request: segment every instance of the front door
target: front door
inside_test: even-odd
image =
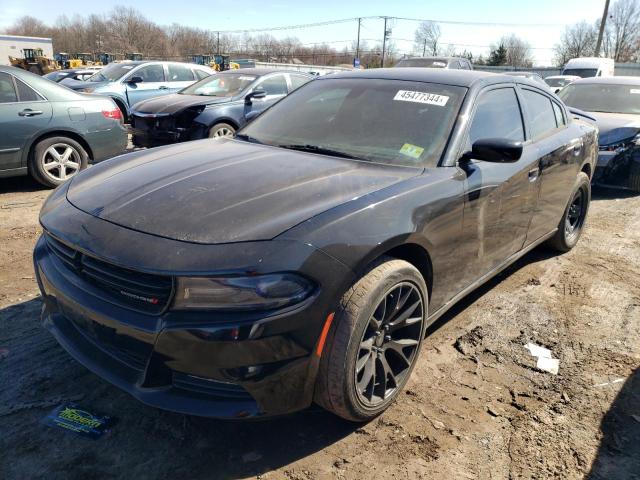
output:
[[[132,71],[124,80],[126,91],[127,100],[130,107],[143,100],[163,95],[170,93],[170,89],[168,83],[165,78],[164,65],[159,64],[146,64]],[[135,84],[128,81],[135,77],[140,77],[143,81]]]
[[[516,163],[495,163],[472,159],[460,164],[466,175],[465,187],[466,191],[463,230],[465,241],[462,247],[465,251],[460,253],[470,260],[466,272],[467,278],[476,279],[495,268],[523,247],[535,204],[538,161],[537,150],[533,144],[526,142],[522,113],[515,88],[502,86],[488,89],[480,94],[467,135],[467,150],[477,140],[495,138],[523,142],[523,155]]]
[[[0,170],[9,170],[22,167],[23,150],[26,144],[40,131],[46,128],[52,117],[52,110],[49,102],[20,80],[7,73],[0,72]]]

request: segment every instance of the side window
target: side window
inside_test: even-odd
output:
[[[564,126],[566,123],[562,110],[560,106],[554,102],[552,102],[552,104],[554,112],[556,118],[556,122],[558,127]]]
[[[266,91],[267,95],[285,95],[288,93],[286,80],[284,75],[275,75],[268,78],[261,82],[255,89],[261,89]]]
[[[21,102],[30,102],[44,100],[41,96],[30,87],[20,80],[15,78],[19,100]]]
[[[18,98],[15,90],[12,78],[9,74],[0,71],[0,103],[8,103],[17,102]]]
[[[531,90],[523,89],[522,91],[525,104],[527,108],[532,139],[534,140],[543,136],[557,128],[556,119],[556,115],[553,109],[551,100],[546,96]]]
[[[168,82],[194,81],[194,76],[192,71],[189,67],[181,65],[169,64],[168,67]]]
[[[306,83],[310,80],[309,78],[302,75],[290,74],[291,84],[291,91],[292,91],[298,88]]]
[[[140,76],[144,82],[161,82],[165,81],[164,72],[164,67],[160,64],[150,65],[144,66],[132,73],[129,78],[136,76]]]
[[[195,69],[194,71],[197,78],[199,80],[209,77],[211,74],[203,70]]]
[[[524,141],[524,131],[520,106],[514,89],[509,87],[492,90],[482,94],[478,101],[476,111],[470,126],[469,135],[469,149],[474,142],[480,139],[497,138],[507,139],[515,141]]]

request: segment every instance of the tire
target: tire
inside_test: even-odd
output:
[[[640,193],[640,159],[637,160],[632,158],[631,163],[629,170],[628,182],[628,186],[633,192]]]
[[[56,136],[43,139],[37,143],[29,160],[29,172],[34,179],[45,186],[51,188],[55,188],[87,167],[88,161],[88,154],[84,148],[76,141],[67,137],[60,137]],[[60,164],[64,158],[64,163]]]
[[[219,123],[210,128],[209,134],[209,138],[231,137],[235,134],[236,130],[233,126],[227,123]]]
[[[397,397],[405,385],[417,360],[424,336],[428,304],[427,287],[421,274],[415,267],[406,261],[385,257],[370,268],[343,296],[324,349],[316,382],[315,400],[320,406],[345,419],[357,422],[369,421],[384,411]],[[404,298],[404,302],[398,311],[394,306],[390,310],[382,306]],[[405,322],[394,325],[404,315],[409,317]],[[419,301],[419,306],[410,310]],[[380,319],[381,326],[376,328]]]
[[[587,215],[591,197],[591,183],[587,174],[581,171],[577,177],[574,185],[572,189],[570,199],[559,223],[557,233],[546,243],[552,248],[560,252],[567,252],[573,248],[577,243],[582,233]],[[578,198],[580,203],[579,211],[574,210]]]

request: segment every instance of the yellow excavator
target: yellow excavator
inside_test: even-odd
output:
[[[45,56],[42,49],[22,49],[23,58],[17,58],[10,56],[9,57],[10,64],[15,67],[23,69],[39,75],[44,75],[53,71],[61,69],[60,68],[56,61]]]

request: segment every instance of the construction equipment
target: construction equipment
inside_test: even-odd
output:
[[[80,66],[91,66],[95,64],[93,54],[89,53],[77,53],[73,56],[82,63],[81,64]]]
[[[189,56],[189,58],[190,62],[195,64],[211,66],[211,64],[213,60],[212,55],[196,54]]]
[[[9,55],[9,60],[12,66],[26,70],[39,75],[43,75],[60,69],[60,67],[55,60],[50,59],[44,55],[43,50],[39,48],[35,49],[30,48],[22,49],[23,58],[16,58]]]
[[[225,55],[217,54],[213,56],[213,60],[209,64],[214,70],[219,71],[224,71],[232,69],[239,69],[240,65],[234,62],[230,62],[230,55]]]

